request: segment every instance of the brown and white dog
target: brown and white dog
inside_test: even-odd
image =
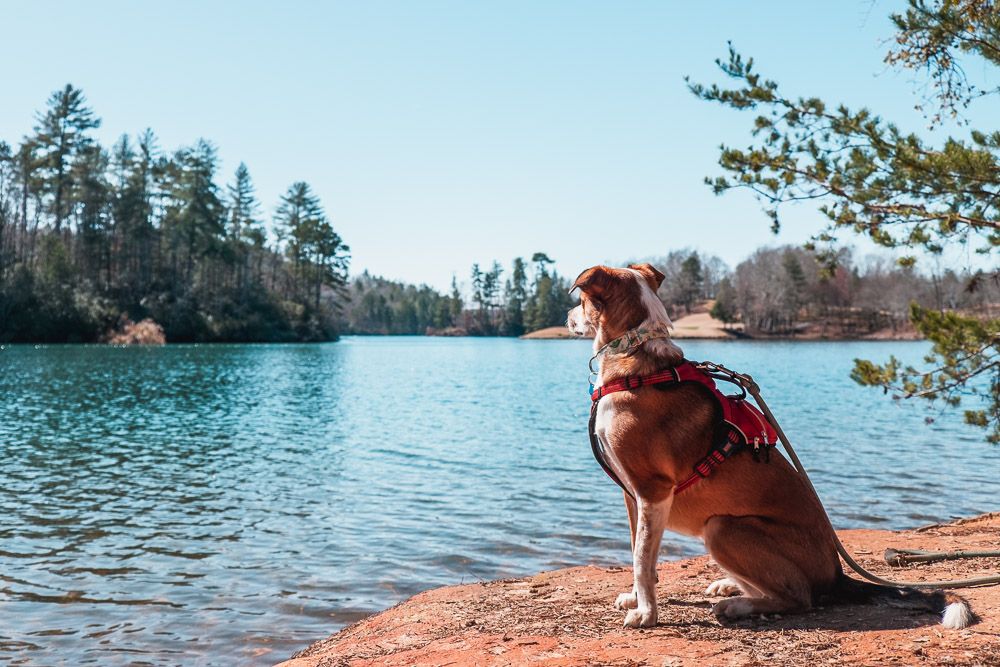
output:
[[[711,449],[716,417],[714,400],[702,386],[687,383],[667,386],[649,386],[605,395],[598,403],[595,428],[608,463],[626,487],[625,500],[631,530],[634,577],[633,591],[620,594],[613,606],[627,612],[623,625],[634,628],[654,626],[657,622],[656,567],[662,533],[665,529],[701,538],[711,556],[728,575],[708,586],[707,595],[731,596],[714,604],[713,613],[719,618],[735,619],[757,614],[803,612],[822,598],[831,601],[869,601],[879,598],[906,598],[917,606],[943,612],[943,626],[962,629],[974,620],[968,604],[956,595],[884,587],[851,579],[843,573],[833,538],[833,532],[818,499],[784,457],[774,453],[768,463],[757,463],[747,454],[732,456],[708,478],[675,497],[674,488]],[[636,327],[667,329],[671,324],[663,304],[656,294],[664,276],[649,264],[636,264],[623,269],[597,266],[580,273],[572,289],[580,289],[580,304],[569,311],[567,325],[574,334],[594,336],[594,352]],[[601,357],[595,387],[623,377],[650,374],[682,362],[682,350],[667,337],[645,341],[630,354]]]

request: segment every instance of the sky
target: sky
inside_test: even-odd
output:
[[[103,123],[96,135],[106,144],[150,126],[168,151],[207,138],[220,149],[220,181],[228,181],[240,161],[246,162],[268,216],[292,181],[306,180],[320,197],[335,228],[351,247],[352,269],[446,289],[453,275],[464,282],[474,261],[484,265],[544,251],[570,276],[593,264],[659,256],[687,246],[717,255],[733,266],[762,244],[802,243],[822,228],[823,218],[809,205],[787,210],[784,230],[775,238],[760,207],[746,191],[714,196],[702,179],[716,174],[719,144],[747,145],[752,116],[700,101],[686,89],[684,75],[701,82],[723,81],[713,61],[726,55],[728,40],[788,93],[869,107],[907,129],[923,131],[928,122],[914,109],[913,76],[882,64],[893,30],[888,15],[904,3],[858,0],[830,3],[507,1],[208,2],[0,1],[0,62],[5,63],[0,96],[0,138],[12,143],[29,133],[49,94],[69,82],[82,89]]]

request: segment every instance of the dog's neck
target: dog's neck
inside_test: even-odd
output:
[[[670,338],[666,330],[670,327],[669,319],[662,323],[651,318],[617,339],[609,340],[599,328],[594,344],[596,361],[599,365],[596,387],[621,377],[648,374],[679,364],[683,361],[683,352]]]

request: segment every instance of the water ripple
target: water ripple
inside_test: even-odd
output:
[[[592,460],[585,432],[589,406],[585,394],[586,342],[395,338],[349,338],[337,344],[177,346],[153,349],[70,346],[6,346],[0,350],[0,566],[0,661],[15,664],[270,664],[331,631],[431,586],[529,574],[574,563],[625,564],[628,560],[628,531],[619,493]],[[941,414],[929,429],[919,406],[890,402],[848,379],[853,357],[885,358],[889,353],[919,362],[924,343],[697,343],[684,345],[689,358],[709,358],[753,373],[811,471],[839,526],[903,527],[997,508],[994,479],[1000,449],[988,447],[953,414]],[[701,552],[696,541],[668,535],[663,553],[675,557]]]

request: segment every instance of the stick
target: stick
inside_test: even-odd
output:
[[[914,563],[929,563],[948,560],[953,560],[969,558],[991,558],[1000,557],[1000,551],[969,551],[937,552],[888,548],[884,553],[884,559],[890,566],[901,567]]]

